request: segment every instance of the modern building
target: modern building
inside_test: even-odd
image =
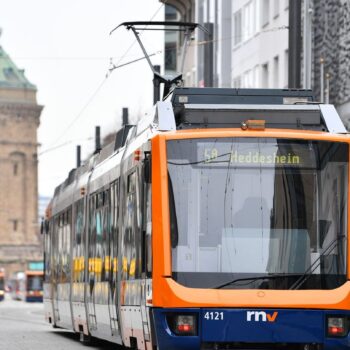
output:
[[[232,30],[233,36],[232,61],[231,65],[232,69],[232,87],[241,88],[286,88],[288,83],[288,0],[237,0],[232,2]]]
[[[313,73],[313,89],[316,95],[330,103],[335,105],[346,126],[350,131],[350,19],[350,2],[346,0],[314,0],[312,5],[313,13]]]
[[[288,0],[193,0],[187,2],[176,0],[166,2],[167,6],[175,7],[179,14],[178,18],[183,21],[188,20],[197,22],[209,30],[210,35],[200,30],[196,31],[194,39],[191,44],[184,71],[184,78],[186,86],[243,87],[280,87],[286,87],[288,79]]]
[[[0,45],[0,194],[0,267],[5,268],[7,276],[13,272],[25,269],[28,262],[42,260],[42,252],[40,240],[40,228],[38,222],[38,188],[37,129],[39,125],[41,111],[43,107],[38,105],[36,99],[37,88],[27,80],[23,71],[16,66],[4,49]]]
[[[172,0],[165,3],[177,9],[180,20],[192,20],[210,29],[211,37],[198,30],[191,44],[191,52],[186,61],[184,76],[186,86],[204,86],[247,88],[288,88],[289,20],[289,0]],[[328,102],[335,105],[345,124],[350,129],[350,6],[349,0],[302,0],[302,31],[305,17],[304,5],[309,1],[310,5],[308,13],[312,23],[311,44],[312,69],[311,78],[311,87],[320,101]],[[302,82],[304,72],[300,76]]]
[[[182,45],[184,36],[176,32],[167,31],[165,34],[164,56],[165,60],[164,69],[166,75],[174,75],[178,72],[180,72]],[[165,21],[175,21],[194,22],[195,20],[194,5],[196,0],[159,0],[165,4]],[[195,46],[191,44],[188,48],[183,71],[183,78],[186,86],[197,86],[196,77],[196,53],[197,51]]]

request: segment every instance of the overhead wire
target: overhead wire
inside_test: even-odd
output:
[[[136,57],[136,54],[130,55],[125,54],[119,57],[68,57],[70,56],[64,57],[60,56],[60,57],[51,56],[45,57],[12,57],[13,59],[20,60],[79,60],[99,60],[114,59],[112,60],[118,59],[117,65],[125,58],[130,57],[128,58]],[[233,39],[236,40],[242,40],[245,35],[241,34],[242,35],[230,36],[228,37],[209,40],[204,40],[196,42],[192,40],[190,44],[192,46],[199,46],[208,44],[213,43],[225,41]],[[252,37],[260,35],[265,33],[286,30],[290,28],[286,25],[282,25],[282,26],[265,29],[254,34]],[[159,54],[164,52],[168,50],[171,50],[177,47],[177,44],[173,47],[168,47],[162,51],[158,51]],[[6,59],[6,57],[0,57],[0,59]],[[245,40],[244,42],[240,42],[240,44],[244,44]],[[131,48],[128,48],[127,51],[129,50]],[[136,43],[136,41],[133,42]]]
[[[93,137],[87,137],[89,138],[81,139],[75,139],[69,140],[59,145],[49,148],[48,148],[43,151],[38,153],[38,156],[40,156],[44,154],[55,150],[63,147],[74,142],[81,141],[89,141],[93,139]]]
[[[136,63],[147,58],[144,57],[138,58],[134,60],[121,64],[120,63],[127,55],[131,49],[137,41],[136,38],[133,43],[129,47],[123,55],[121,56],[116,64],[112,63],[112,65],[109,69],[108,72],[102,81],[76,116],[73,120],[53,143],[51,143],[50,148],[43,151],[38,154],[40,155],[64,146],[64,144],[59,147],[53,147],[77,121],[98,93],[109,77],[114,70],[122,67]],[[220,42],[235,39],[241,39],[245,36],[243,34],[239,36],[232,36],[219,39],[205,40],[196,42],[192,41],[190,44],[191,47],[204,45],[216,42]],[[283,30],[288,29],[288,26],[273,27],[275,28],[265,29],[255,34],[258,35],[265,33]],[[177,45],[172,46],[152,53],[147,56],[151,57],[174,49],[178,46]],[[165,4],[168,0],[162,5],[157,11],[155,15],[151,17],[151,21],[159,11]],[[244,44],[244,42],[241,43]]]
[[[55,140],[50,146],[51,150],[53,150],[54,146],[67,132],[79,119],[83,113],[101,89],[109,77],[111,72],[109,69],[109,73],[106,74],[104,78],[95,90],[88,100],[81,109],[73,120]],[[120,62],[124,59],[131,49],[135,44],[137,40],[135,39],[134,41],[126,51],[120,58],[115,66],[120,66],[117,68],[127,65],[127,64],[120,65]],[[152,16],[150,20],[151,22],[154,18],[165,5],[168,1],[169,0],[165,0],[157,10]],[[41,154],[49,152],[47,148],[46,150],[42,151]],[[142,59],[138,59],[133,61],[133,63],[138,61]]]
[[[113,71],[118,68],[119,68],[120,63],[126,56],[135,45],[137,42],[137,40],[135,38],[134,40],[127,50],[126,51],[124,55],[120,58],[116,64],[113,63],[111,59],[110,63],[110,67],[107,73],[108,76],[110,76]],[[169,0],[165,0],[158,9],[153,15],[150,19],[150,21],[152,21],[163,7],[166,5]],[[145,31],[143,30],[138,34],[141,35]],[[147,25],[144,27],[147,28]]]

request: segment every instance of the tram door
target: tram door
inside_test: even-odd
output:
[[[60,222],[59,223],[60,217],[55,217],[53,221],[53,226],[52,245],[53,246],[52,263],[53,268],[52,275],[52,301],[53,309],[54,325],[60,320],[58,302],[58,286],[60,274],[59,273],[60,269],[59,244],[59,239],[58,230]]]
[[[95,304],[95,290],[98,265],[98,262],[96,258],[96,216],[95,209],[97,206],[98,201],[97,198],[97,194],[92,194],[89,199],[89,204],[88,213],[89,217],[88,236],[88,272],[87,299],[88,321],[89,327],[92,331],[97,329],[96,311]]]
[[[146,344],[149,344],[150,340],[150,323],[146,305],[146,301],[152,298],[151,274],[152,268],[152,261],[151,248],[152,244],[151,233],[152,220],[151,203],[151,161],[149,156],[147,156],[144,161],[140,186],[142,190],[141,197],[141,214],[142,220],[141,243],[142,251],[141,255],[142,269],[142,283],[141,287],[142,291],[141,306],[141,313],[144,336]]]
[[[117,284],[118,272],[118,242],[119,232],[118,228],[119,206],[119,181],[112,183],[110,194],[110,230],[111,230],[109,250],[110,252],[110,265],[109,286],[109,296],[108,300],[110,317],[111,331],[112,335],[119,333],[118,328],[117,308],[118,292]]]

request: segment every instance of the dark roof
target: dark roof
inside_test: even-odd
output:
[[[0,45],[0,88],[28,89],[32,90],[36,90],[36,86],[30,83],[28,79],[24,76],[24,70],[19,69]]]

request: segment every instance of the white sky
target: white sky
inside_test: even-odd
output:
[[[19,67],[25,69],[26,76],[38,89],[37,99],[39,104],[44,105],[38,136],[41,146],[38,151],[39,155],[39,195],[51,196],[56,186],[65,179],[69,170],[76,165],[76,144],[82,144],[83,158],[93,150],[95,126],[100,124],[103,135],[120,128],[122,107],[128,107],[131,123],[152,107],[152,74],[145,60],[114,71],[98,90],[108,71],[111,55],[115,65],[135,41],[133,33],[121,27],[110,37],[109,32],[121,22],[130,21],[148,21],[155,15],[154,20],[163,20],[164,6],[157,0],[0,0],[0,27],[4,30],[0,40],[0,44]],[[163,33],[151,31],[141,35],[150,54],[164,49]],[[144,56],[136,42],[120,63],[121,64]],[[162,53],[151,58],[154,64],[160,64],[164,61]],[[54,150],[40,155],[43,151],[61,144],[66,144]],[[66,132],[67,127],[76,119],[75,123]]]

